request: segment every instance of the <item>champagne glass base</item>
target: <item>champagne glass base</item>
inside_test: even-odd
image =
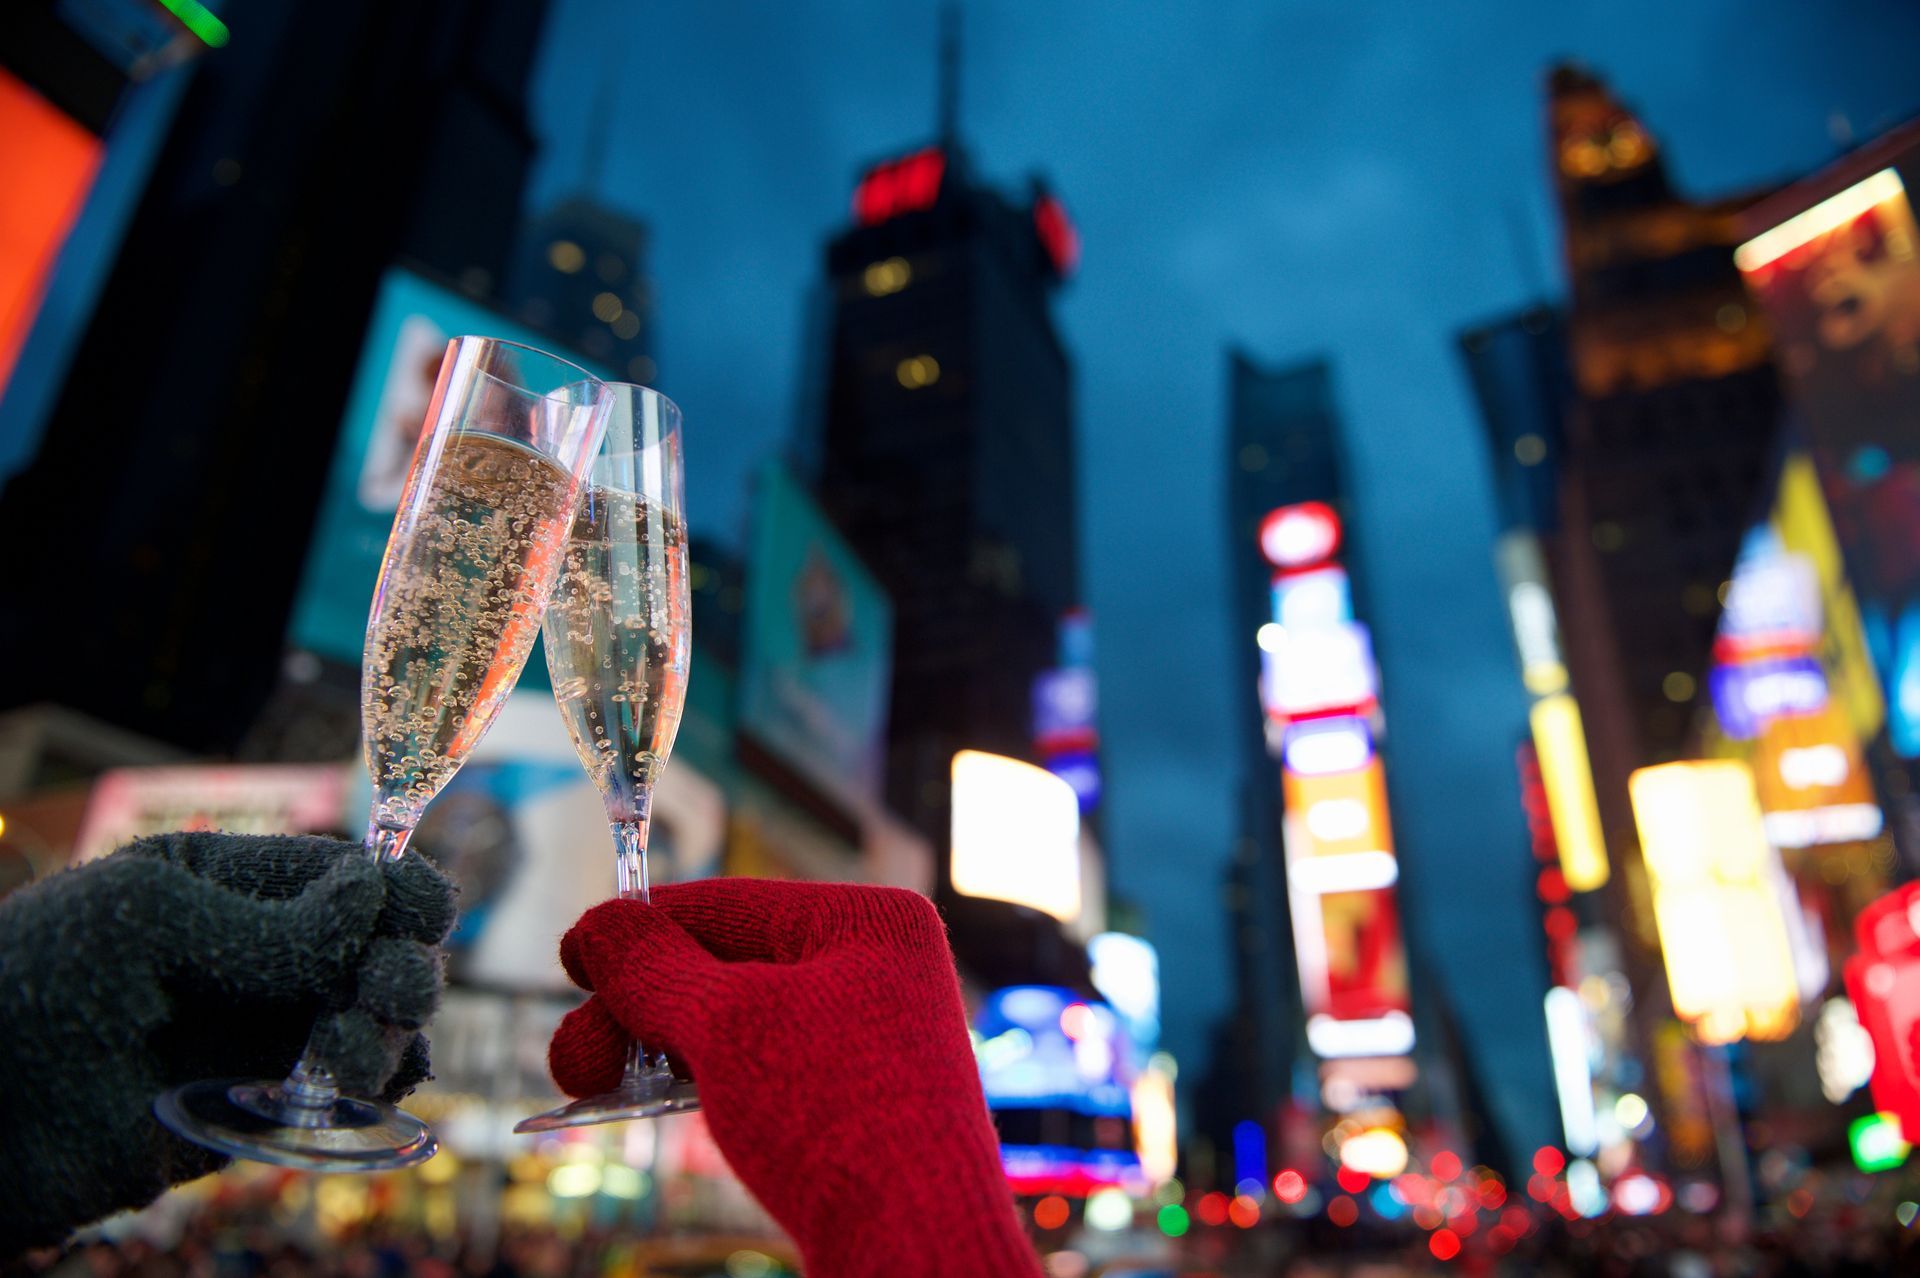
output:
[[[532,1116],[516,1124],[512,1131],[520,1134],[546,1132],[568,1128],[686,1113],[701,1108],[695,1083],[674,1079],[663,1085],[645,1077],[637,1083],[626,1084],[599,1095],[580,1099],[555,1109]]]
[[[228,1079],[191,1083],[162,1094],[154,1102],[155,1117],[175,1135],[226,1155],[297,1169],[326,1172],[362,1172],[403,1168],[423,1162],[437,1152],[437,1141],[426,1123],[384,1102],[340,1097],[320,1109],[295,1110],[281,1099],[279,1082]]]

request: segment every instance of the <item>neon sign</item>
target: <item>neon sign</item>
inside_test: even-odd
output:
[[[905,213],[928,209],[938,200],[946,167],[946,157],[940,148],[927,148],[901,158],[876,165],[860,181],[853,196],[853,213],[862,225],[877,225]]]
[[[1331,558],[1339,549],[1342,538],[1342,526],[1338,514],[1325,502],[1304,502],[1276,508],[1262,519],[1258,532],[1259,544],[1263,554],[1274,567],[1286,570],[1302,569],[1319,564]]]

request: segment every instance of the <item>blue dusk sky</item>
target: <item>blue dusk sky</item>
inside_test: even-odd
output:
[[[961,132],[986,178],[1009,188],[1043,172],[1063,197],[1084,236],[1083,268],[1059,298],[1058,320],[1075,364],[1084,595],[1098,621],[1111,886],[1142,905],[1162,956],[1168,1045],[1191,1066],[1231,997],[1219,886],[1234,826],[1232,723],[1255,695],[1221,677],[1227,646],[1224,351],[1236,343],[1264,363],[1330,357],[1349,434],[1394,751],[1393,788],[1409,924],[1455,1007],[1503,1119],[1523,1142],[1557,1135],[1538,1001],[1545,980],[1512,754],[1526,716],[1491,564],[1493,522],[1480,427],[1453,345],[1459,329],[1559,290],[1559,250],[1543,145],[1543,70],[1561,56],[1586,62],[1643,115],[1682,190],[1709,195],[1801,174],[1835,154],[1837,127],[1866,136],[1920,110],[1920,10],[1889,0],[1645,0],[1435,4],[973,0],[965,6]],[[689,505],[695,529],[739,542],[753,466],[788,446],[795,428],[805,300],[863,165],[927,141],[934,125],[935,2],[627,4],[609,0],[556,0],[535,80],[535,126],[545,144],[531,199],[539,206],[579,186],[601,68],[617,65],[610,153],[598,193],[650,222],[660,383],[688,412]]]

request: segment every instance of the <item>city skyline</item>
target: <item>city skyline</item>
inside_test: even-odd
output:
[[[1085,267],[1059,303],[1075,365],[1087,597],[1098,623],[1109,776],[1109,857],[1115,890],[1151,907],[1149,924],[1167,957],[1169,1041],[1194,1054],[1231,997],[1216,894],[1235,819],[1226,763],[1236,691],[1211,672],[1227,636],[1228,593],[1217,498],[1225,416],[1222,353],[1232,343],[1273,364],[1328,354],[1356,455],[1355,513],[1376,548],[1379,648],[1394,713],[1411,925],[1441,968],[1509,1124],[1551,1133],[1539,1023],[1499,1011],[1539,987],[1540,969],[1512,747],[1526,720],[1492,569],[1493,520],[1476,415],[1452,346],[1458,330],[1563,289],[1545,154],[1542,75],[1562,55],[1589,63],[1649,123],[1685,193],[1712,195],[1796,176],[1833,155],[1836,111],[1863,137],[1920,107],[1898,57],[1920,18],[1889,5],[1839,14],[1725,4],[1678,13],[1648,4],[1464,16],[1349,8],[1335,14],[1237,7],[1115,22],[1088,6],[1047,13],[980,3],[966,7],[960,129],[991,182],[1045,172],[1081,227]],[[697,529],[738,539],[750,466],[791,442],[809,349],[802,320],[822,241],[841,222],[860,168],[928,141],[935,131],[935,4],[895,10],[759,13],[751,25],[700,12],[613,16],[596,0],[559,3],[535,72],[536,206],[575,185],[583,163],[588,76],[610,20],[634,47],[675,51],[617,84],[604,194],[654,227],[661,385],[689,409],[690,509]],[[1476,951],[1512,959],[1491,975],[1476,970]],[[1485,812],[1453,813],[1459,793],[1480,795]]]

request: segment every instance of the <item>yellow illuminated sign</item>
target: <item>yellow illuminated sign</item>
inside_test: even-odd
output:
[[[1131,1091],[1131,1099],[1137,1152],[1143,1175],[1150,1185],[1158,1186],[1170,1180],[1176,1171],[1178,1156],[1178,1137],[1173,1075],[1151,1065],[1136,1078]]]
[[[1838,541],[1813,462],[1803,453],[1795,453],[1784,462],[1771,519],[1785,548],[1812,561],[1820,589],[1825,620],[1821,654],[1834,700],[1845,709],[1853,732],[1859,740],[1871,740],[1880,730],[1887,712],[1879,681],[1867,649],[1859,607],[1843,566]]]
[[[1300,775],[1289,769],[1283,771],[1283,795],[1286,813],[1300,819],[1295,828],[1306,832],[1308,847],[1300,850],[1316,857],[1371,852],[1392,852],[1393,846],[1389,822],[1383,769],[1377,755],[1357,770],[1330,774]]]
[[[1752,772],[1744,763],[1730,760],[1675,762],[1638,770],[1629,778],[1629,792],[1645,861],[1652,880],[1654,912],[1675,1012],[1704,1042],[1730,1042],[1743,1037],[1784,1038],[1797,1021],[1798,987],[1779,883],[1782,873],[1767,837]]]
[[[1609,865],[1579,707],[1571,694],[1559,693],[1536,701],[1530,712],[1530,723],[1562,870],[1568,886],[1575,891],[1592,891],[1609,881]]]

